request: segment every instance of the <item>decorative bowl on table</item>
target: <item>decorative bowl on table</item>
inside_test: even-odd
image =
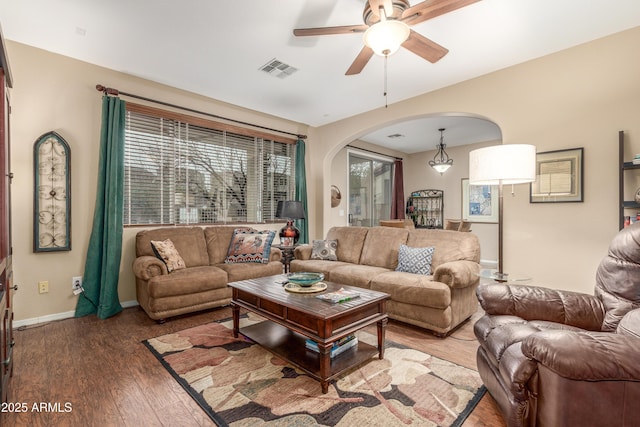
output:
[[[296,272],[288,275],[287,280],[292,283],[296,284],[302,287],[309,287],[314,285],[314,284],[318,283],[324,279],[324,274],[320,273],[310,272]]]

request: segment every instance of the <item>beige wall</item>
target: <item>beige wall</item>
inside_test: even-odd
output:
[[[535,144],[539,152],[584,146],[584,203],[529,204],[527,185],[515,185],[515,197],[505,196],[504,241],[505,270],[530,274],[537,284],[589,292],[593,289],[595,271],[618,227],[618,174],[617,131],[626,130],[628,139],[628,155],[640,152],[640,59],[636,52],[640,42],[640,27],[449,87],[396,104],[310,131],[310,156],[325,161],[313,163],[308,174],[312,179],[310,185],[317,185],[317,199],[328,199],[334,155],[346,144],[369,132],[401,120],[441,113],[468,113],[478,115],[494,122],[501,128],[504,143]],[[319,207],[317,222],[312,230],[317,237],[325,234],[331,207]]]
[[[94,89],[98,83],[127,92],[172,103],[215,114],[295,133],[307,133],[306,126],[268,116],[160,85],[124,74],[9,41],[7,47],[14,85],[11,91],[12,112],[10,120],[12,143],[11,159],[14,177],[12,188],[12,205],[14,264],[14,280],[20,290],[14,294],[14,311],[16,320],[40,321],[66,315],[75,308],[77,298],[71,293],[71,278],[83,273],[95,202],[96,170],[98,162],[101,107],[101,94]],[[72,179],[72,250],[68,252],[44,253],[32,253],[33,183],[33,144],[40,135],[53,130],[60,134],[70,144]],[[137,228],[125,228],[124,233],[122,262],[120,270],[119,297],[122,302],[135,301],[135,285],[130,266],[134,256],[134,239]],[[36,283],[41,280],[49,280],[49,293],[38,294]],[[283,225],[271,224],[269,228],[276,229]]]
[[[389,106],[318,128],[311,128],[233,106],[11,42],[7,46],[15,85],[11,93],[13,108],[11,117],[13,180],[13,238],[15,282],[21,286],[14,299],[15,319],[35,319],[72,311],[77,300],[71,294],[71,277],[82,274],[94,203],[99,140],[100,96],[94,86],[99,83],[137,94],[297,133],[307,133],[307,167],[310,238],[321,238],[336,220],[329,203],[335,155],[347,144],[365,134],[394,122],[441,113],[470,113],[495,122],[501,129],[505,143],[525,143],[537,145],[538,151],[585,147],[585,203],[545,204],[529,205],[527,185],[515,186],[515,197],[505,197],[505,270],[530,273],[538,283],[554,287],[591,292],[596,268],[618,226],[617,174],[617,130],[626,130],[628,137],[628,154],[640,152],[640,59],[637,50],[640,40],[640,27],[631,30]],[[52,130],[61,134],[70,145],[72,153],[73,250],[69,252],[32,254],[33,143],[37,137]],[[135,229],[126,229],[119,291],[121,301],[130,301],[136,298],[130,267]],[[415,165],[407,158],[406,192],[438,180],[438,176],[431,177],[420,156],[415,156]],[[464,173],[462,169],[444,177],[443,188],[446,194],[454,194]],[[50,293],[37,294],[38,280],[50,280]],[[458,212],[455,199],[446,205],[451,217]],[[452,148],[450,154],[461,160],[465,155]]]

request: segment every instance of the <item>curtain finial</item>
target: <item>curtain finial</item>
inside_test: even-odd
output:
[[[108,95],[119,96],[119,92],[117,89],[109,88],[106,87],[100,84],[97,84],[96,86],[96,90],[103,92],[104,95]]]

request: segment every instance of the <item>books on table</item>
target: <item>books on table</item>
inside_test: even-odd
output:
[[[332,303],[339,303],[349,301],[360,296],[358,292],[346,290],[342,288],[338,290],[317,295],[316,298]]]
[[[357,345],[358,341],[357,337],[353,333],[333,343],[333,345],[330,351],[330,357],[333,358],[344,352],[349,349]],[[310,350],[315,352],[319,352],[318,346],[316,342],[308,338],[305,343],[306,348]]]

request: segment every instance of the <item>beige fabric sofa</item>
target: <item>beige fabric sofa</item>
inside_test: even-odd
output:
[[[132,266],[136,279],[137,298],[140,305],[151,319],[162,321],[169,317],[230,304],[231,290],[226,284],[229,282],[273,275],[282,273],[281,250],[272,247],[268,263],[247,263],[225,264],[225,260],[233,234],[235,226],[211,226],[209,227],[173,227],[144,230],[136,234],[136,257]],[[165,264],[155,255],[150,241],[170,239],[185,262],[186,268],[169,273]]]
[[[292,272],[310,271],[324,273],[326,280],[387,293],[391,296],[387,304],[387,312],[391,318],[428,329],[443,337],[478,310],[478,301],[475,294],[479,281],[480,245],[476,234],[454,231],[423,229],[412,230],[388,227],[334,227],[327,232],[326,240],[337,240],[336,261],[311,259],[312,247],[308,245],[296,247],[295,257],[290,266]],[[401,243],[411,247],[434,247],[431,276],[395,271]]]

